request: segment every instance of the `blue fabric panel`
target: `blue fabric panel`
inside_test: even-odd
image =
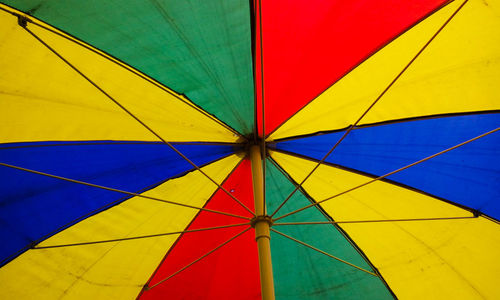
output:
[[[181,175],[193,167],[166,145],[161,143],[95,142],[78,142],[68,143],[57,142],[55,143],[24,143],[0,145],[0,162],[60,176],[132,192],[138,192],[151,188],[172,177]],[[71,224],[88,214],[93,214],[128,198],[125,194],[99,189],[14,169],[0,166],[0,239],[5,242],[0,243],[0,266],[23,251],[31,244],[52,234],[63,227]],[[174,145],[177,149],[198,165],[204,165],[236,151],[232,146],[198,145]]]
[[[487,132],[500,126],[500,113],[492,113],[444,117],[404,122],[355,129],[346,137],[325,161],[380,176]],[[500,219],[500,157],[500,131],[487,136],[439,156],[388,177],[388,179],[407,185],[453,202],[473,208],[496,219]],[[344,132],[336,132],[277,143],[276,148],[296,153],[320,160],[342,136]]]

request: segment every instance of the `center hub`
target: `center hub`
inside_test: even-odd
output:
[[[250,221],[250,225],[254,228],[255,228],[256,224],[260,222],[265,222],[269,224],[269,228],[270,227],[273,225],[273,221],[271,217],[267,215],[263,215],[265,216],[257,216],[251,219]]]

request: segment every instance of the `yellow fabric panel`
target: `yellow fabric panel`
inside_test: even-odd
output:
[[[448,113],[479,111],[500,109],[500,94],[498,90],[500,77],[500,5],[488,1],[470,0],[403,75],[358,124],[367,124],[396,119]],[[414,56],[463,1],[457,0],[448,5],[401,36],[371,57],[305,107],[273,134],[270,139],[276,139],[321,131],[341,129],[353,124]]]
[[[179,236],[177,235],[99,244],[57,248],[29,250],[0,269],[0,299],[57,299],[61,298],[100,299],[135,299],[168,250]],[[43,246],[101,240],[184,230],[199,211],[143,198],[134,197],[118,205],[84,220],[42,242],[39,246]],[[143,194],[151,196],[202,207],[215,191],[217,187],[198,171],[194,171],[182,177],[171,180]],[[201,168],[220,184],[241,160],[241,156],[233,155]]]
[[[399,299],[499,299],[498,279],[500,275],[500,261],[498,257],[500,246],[500,225],[485,218],[481,217],[471,219],[375,223],[339,224],[342,227],[378,269],[391,288]],[[336,221],[349,220],[367,220],[436,217],[448,217],[471,216],[469,212],[431,197],[384,182],[377,182],[323,203],[320,206]],[[370,178],[322,164],[304,184],[305,191],[318,202],[328,197],[370,180]],[[300,182],[317,163],[273,151],[272,156],[296,182]],[[286,217],[280,222],[286,222]]]
[[[17,24],[17,18],[0,10],[0,70],[0,116],[2,123],[0,130],[0,143],[53,140],[130,140],[157,141],[158,139],[108,98]],[[201,111],[186,99],[147,80],[125,67],[109,59],[95,53],[74,42],[30,23],[27,27],[48,44],[115,99],[168,141],[210,141],[235,142],[239,137],[212,117]]]

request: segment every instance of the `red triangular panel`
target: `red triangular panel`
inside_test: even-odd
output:
[[[426,0],[412,1],[390,0],[368,0],[360,1],[338,0],[278,0],[268,1],[256,0],[258,5],[261,1],[264,69],[265,113],[265,132],[269,133],[375,51],[420,20],[440,7],[447,0]],[[257,105],[259,132],[262,132],[261,99],[260,87],[261,83],[259,23],[259,9],[257,5],[256,10],[256,81]]]
[[[150,290],[144,290],[139,298],[144,299],[261,299],[257,249],[254,230],[250,230],[178,274]],[[179,270],[246,228],[246,226],[183,234],[165,258],[150,280],[149,287]],[[244,160],[234,171],[222,186],[229,191],[253,211],[253,194],[251,168],[249,160]],[[245,220],[207,212],[200,212],[187,229],[203,228],[245,222]],[[250,215],[223,191],[218,190],[205,207],[208,208],[245,216]]]

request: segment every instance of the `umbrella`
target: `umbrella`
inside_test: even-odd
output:
[[[0,234],[0,295],[7,299],[39,298],[292,299],[453,299],[498,298],[500,270],[500,162],[500,98],[497,90],[500,82],[500,5],[493,0],[349,1],[201,1],[67,1],[11,0],[0,3],[0,119]]]

